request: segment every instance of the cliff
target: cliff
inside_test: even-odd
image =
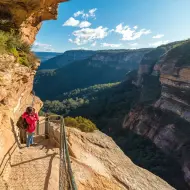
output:
[[[139,65],[142,59],[146,53],[152,50],[153,49],[144,48],[146,49],[130,50],[103,50],[98,52],[93,56],[91,58],[88,63],[98,67],[99,67],[100,63],[103,65],[108,65],[111,67],[113,67],[119,70],[120,69],[134,70],[139,68]]]
[[[69,144],[69,149],[71,157],[72,163],[72,167],[76,182],[79,190],[98,190],[102,189],[107,190],[138,190],[142,189],[151,190],[158,190],[163,189],[165,190],[174,189],[160,178],[152,174],[146,170],[139,167],[133,164],[130,159],[126,156],[114,142],[111,138],[99,131],[96,131],[92,133],[84,133],[77,129],[71,128],[67,128],[67,136]],[[50,133],[51,139],[56,139],[59,143],[59,127],[52,123],[50,129]]]
[[[28,1],[24,0],[1,0],[0,5],[0,10],[1,14],[0,15],[2,19],[6,18],[6,22],[2,23],[0,28],[8,29],[12,28],[16,29],[21,33],[22,37],[22,39],[28,43],[32,44],[34,42],[35,38],[36,35],[41,27],[42,21],[47,20],[56,19],[57,17],[57,11],[58,5],[60,2],[64,2],[68,0],[32,0]]]
[[[190,91],[190,41],[188,41],[179,43],[175,46],[157,61],[153,66],[153,72],[148,77],[157,77],[161,84],[160,89],[161,94],[156,96],[152,97],[152,102],[148,104],[141,98],[141,105],[137,104],[136,106],[129,114],[125,119],[123,124],[123,128],[128,128],[132,130],[138,134],[148,138],[158,146],[162,150],[167,154],[172,155],[181,165],[184,175],[186,181],[190,186],[190,151],[189,147],[190,143],[189,139],[190,131],[190,97],[189,99]],[[143,85],[142,89],[145,87]]]
[[[32,63],[28,63],[33,67],[28,66],[24,66],[19,60],[18,56],[18,51],[16,49],[12,49],[16,53],[13,57],[13,51],[1,51],[0,60],[0,175],[5,182],[8,177],[10,166],[10,160],[12,155],[20,144],[17,137],[18,135],[18,131],[15,123],[23,112],[25,111],[26,107],[34,103],[34,108],[38,111],[42,107],[42,103],[40,99],[34,96],[32,93],[34,76],[39,65],[39,61],[35,59],[32,60]],[[55,19],[57,15],[57,7],[59,2],[63,2],[66,0],[42,0],[38,1],[34,0],[29,1],[21,0],[1,0],[0,5],[0,30],[5,32],[9,32],[13,29],[17,34],[20,33],[23,40],[29,44],[32,44],[39,29],[43,20]],[[1,183],[0,186],[1,189]]]
[[[33,82],[35,71],[25,66],[20,65],[14,56],[5,54],[1,54],[0,57],[0,174],[2,175],[6,174],[9,167],[9,161],[11,156],[19,145],[19,142],[17,141],[18,131],[15,123],[23,112],[25,111],[26,107],[32,105],[32,102],[34,102],[34,107],[37,111],[41,108],[42,104],[39,98],[35,97],[32,93],[33,86]],[[39,62],[36,62],[36,66],[39,65]]]

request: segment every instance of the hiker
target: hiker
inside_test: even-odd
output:
[[[33,107],[29,107],[25,110],[27,111],[23,113],[22,118],[25,119],[28,125],[26,130],[27,132],[27,147],[28,147],[33,144],[33,138],[36,126],[36,124],[39,119],[37,113],[35,113],[35,109],[31,108]]]

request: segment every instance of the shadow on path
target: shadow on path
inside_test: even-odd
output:
[[[47,174],[45,180],[44,186],[44,190],[47,190],[48,189],[49,181],[51,175],[52,167],[53,159],[55,158],[56,154],[55,152],[54,155],[53,153],[49,162],[49,165]]]

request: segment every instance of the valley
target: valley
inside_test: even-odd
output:
[[[98,0],[94,1],[78,0],[1,0],[0,5],[0,190],[122,190],[190,190],[190,43],[189,32],[190,0],[179,1],[167,0],[152,1],[126,0]]]
[[[37,90],[47,82],[52,86],[54,85],[52,94],[44,93],[50,97],[41,96],[44,101],[44,105],[40,114],[49,113],[54,113],[72,117],[81,116],[88,118],[95,123],[100,130],[112,137],[125,153],[138,165],[145,168],[159,176],[178,189],[188,189],[188,186],[183,177],[182,164],[180,160],[172,153],[168,153],[150,138],[139,131],[143,131],[144,124],[140,124],[137,131],[134,125],[138,125],[138,123],[129,123],[137,121],[135,119],[142,114],[143,110],[151,110],[156,101],[158,100],[166,87],[162,88],[162,80],[160,80],[160,64],[164,63],[165,57],[169,57],[170,59],[174,59],[178,52],[184,51],[184,56],[188,56],[185,60],[189,61],[188,53],[189,41],[180,41],[161,46],[155,49],[143,50],[144,54],[137,59],[138,56],[128,57],[127,62],[121,62],[117,57],[118,61],[113,59],[112,55],[122,57],[118,55],[118,51],[111,53],[111,57],[106,51],[107,57],[105,55],[101,57],[102,53],[98,53],[87,59],[73,62],[59,69],[55,70],[39,70],[35,81],[34,88],[40,97],[43,92]],[[147,116],[143,115],[139,123],[144,118],[150,118],[152,113],[160,111],[152,110]],[[179,60],[177,64],[188,65],[186,61]],[[186,128],[182,129],[177,133],[186,133]],[[175,122],[175,118],[171,118],[170,123]],[[188,92],[184,91],[184,96],[188,96]],[[68,74],[72,70],[72,74],[71,78]],[[141,52],[141,50],[137,50],[133,52]],[[176,51],[175,55],[172,51]],[[93,67],[91,71],[89,67]],[[177,51],[178,48],[182,50]],[[187,127],[190,125],[186,123]]]

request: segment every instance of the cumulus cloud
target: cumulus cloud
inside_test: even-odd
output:
[[[129,44],[129,45],[135,47],[133,46],[138,46],[138,43],[131,43],[133,44]]]
[[[87,21],[82,21],[79,25],[80,28],[86,28],[92,25],[91,24],[91,23]]]
[[[113,29],[109,30],[109,33],[111,33],[115,31],[116,30]]]
[[[155,39],[159,39],[165,36],[162,34],[158,34],[152,37]]]
[[[91,18],[97,19],[96,18],[95,12],[97,11],[97,8],[92,8],[94,9],[90,9],[88,13],[84,13],[82,16],[82,18],[86,19]]]
[[[91,23],[87,21],[83,21],[79,22],[81,21],[75,19],[75,18],[72,17],[68,19],[63,25],[64,26],[69,26],[76,27],[85,28],[91,26]]]
[[[84,10],[80,11],[76,11],[78,12],[74,13],[74,17],[77,17],[84,14]]]
[[[86,14],[84,11],[85,10],[79,11],[78,10],[75,14],[74,12],[74,17],[82,16],[83,19],[94,18],[95,20],[96,16],[95,13],[97,10],[97,8],[92,8],[94,9],[90,9]]]
[[[149,44],[150,47],[156,47],[169,43],[169,41],[167,40],[165,41],[160,41],[153,43]]]
[[[133,29],[128,26],[123,26],[122,22],[121,24],[120,24],[117,26],[116,27],[115,32],[118,33],[122,35],[122,39],[121,40],[125,41],[129,41],[138,39],[139,38],[143,35],[147,35],[151,33],[151,31],[150,30],[142,29],[138,31],[137,30],[138,27],[137,26],[133,27]]]
[[[97,10],[97,8],[92,8],[94,9],[89,10],[89,13],[90,17],[95,17],[96,16],[95,13]]]
[[[71,17],[62,25],[65,26],[74,26],[72,27],[76,26],[75,27],[79,25],[80,23],[80,21],[75,19],[76,18]]]
[[[90,45],[93,47],[95,47],[97,43],[96,41]]]
[[[115,44],[105,43],[100,44],[103,46],[101,47],[107,47],[116,48],[121,47],[122,44]]]
[[[102,39],[106,37],[108,34],[108,28],[105,28],[101,26],[98,27],[94,29],[92,28],[83,28],[79,30],[77,30],[72,33],[75,38],[74,40],[70,39],[69,40],[69,41],[78,45],[82,45],[86,44],[90,42],[93,42],[98,39]]]
[[[55,50],[53,49],[52,46],[53,45],[40,43],[38,42],[34,42],[33,47],[32,45],[32,50],[35,51],[44,51],[51,52]]]

